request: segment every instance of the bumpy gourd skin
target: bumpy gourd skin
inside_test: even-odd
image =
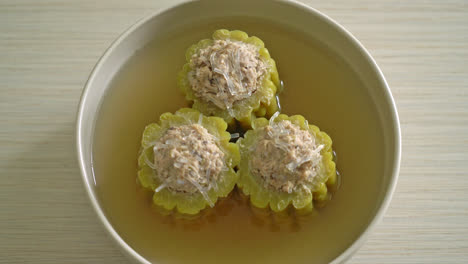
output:
[[[254,121],[252,125],[254,129],[246,132],[243,139],[238,140],[237,144],[240,146],[241,159],[239,172],[238,170],[239,178],[237,184],[243,194],[249,196],[252,205],[259,208],[265,208],[269,207],[273,212],[281,212],[287,209],[291,204],[298,214],[305,214],[312,211],[314,202],[319,204],[329,199],[328,188],[333,188],[337,183],[335,162],[333,161],[332,144],[331,138],[324,132],[320,131],[318,127],[308,124],[303,116],[297,115],[289,117],[281,113],[273,122],[279,122],[283,120],[288,120],[292,123],[298,125],[302,130],[306,130],[314,136],[318,144],[323,144],[324,148],[319,152],[322,156],[319,173],[322,175],[321,180],[315,186],[311,193],[304,190],[295,190],[290,193],[265,188],[259,177],[251,173],[249,162],[251,158],[251,148],[258,139],[260,131],[264,127],[269,125],[269,121],[264,118],[259,118]]]
[[[211,39],[204,39],[188,48],[186,52],[186,63],[178,76],[178,85],[184,94],[187,100],[193,102],[193,108],[198,110],[206,115],[211,115],[221,117],[231,126],[235,125],[235,120],[239,121],[240,125],[245,128],[249,128],[253,117],[270,116],[278,110],[276,99],[276,93],[280,85],[279,77],[275,62],[271,57],[262,40],[254,36],[249,37],[245,32],[237,30],[231,31],[221,29],[214,32]],[[190,65],[191,60],[193,55],[201,49],[205,48],[212,44],[214,40],[228,40],[241,41],[245,43],[252,44],[259,49],[260,58],[268,64],[268,71],[264,77],[261,85],[250,97],[237,102],[232,107],[232,117],[228,110],[219,108],[212,103],[204,101],[196,97],[191,87],[188,77],[189,72],[193,70]]]
[[[214,204],[221,197],[227,197],[234,187],[238,177],[234,169],[239,163],[240,159],[238,147],[235,143],[228,143],[231,138],[230,133],[226,131],[227,125],[225,121],[218,117],[208,117],[201,115],[199,111],[187,108],[179,109],[175,114],[169,113],[161,114],[159,123],[149,124],[144,130],[141,142],[141,152],[138,161],[139,168],[138,175],[138,179],[141,185],[145,188],[155,191],[162,183],[158,178],[154,176],[156,172],[147,164],[146,160],[153,160],[154,156],[152,146],[156,141],[162,137],[169,128],[184,125],[196,124],[201,120],[200,124],[212,135],[218,139],[218,146],[225,155],[224,160],[227,170],[221,171],[220,179],[217,190],[211,188],[207,192],[209,198]],[[192,193],[177,192],[165,188],[153,194],[153,200],[154,204],[167,211],[176,211],[182,214],[194,215],[198,213],[209,205],[209,204],[200,192]]]

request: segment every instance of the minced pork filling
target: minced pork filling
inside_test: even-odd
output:
[[[253,174],[261,178],[265,188],[282,192],[291,193],[299,188],[304,188],[310,192],[311,188],[314,184],[317,176],[318,167],[322,158],[320,152],[325,146],[316,144],[315,138],[307,131],[299,129],[301,128],[287,120],[284,120],[276,123],[270,121],[270,125],[266,126],[259,134],[259,138],[251,150],[252,152],[250,163],[250,169]]]
[[[234,103],[249,97],[259,88],[267,71],[267,65],[259,56],[258,48],[253,45],[239,41],[223,40],[215,40],[213,44],[201,50],[192,56],[190,65],[193,70],[188,73],[188,78],[195,95],[205,101],[211,102],[219,108],[224,109],[231,109]]]
[[[202,126],[198,124],[192,124],[169,128],[154,146],[154,164],[156,175],[162,183],[156,190],[157,192],[164,188],[168,188],[173,191],[189,193],[201,192],[207,200],[206,193],[211,188],[217,188],[217,183],[225,166],[224,161],[224,154],[218,146],[216,137],[211,134]]]

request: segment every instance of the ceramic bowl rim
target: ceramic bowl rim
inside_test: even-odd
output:
[[[291,5],[296,8],[305,10],[333,27],[349,40],[355,43],[361,53],[369,64],[375,71],[379,80],[383,85],[385,95],[385,99],[389,102],[394,128],[395,152],[391,178],[385,190],[385,195],[376,213],[373,218],[358,238],[336,258],[331,263],[341,263],[350,258],[364,243],[366,239],[374,228],[382,218],[390,203],[397,183],[400,168],[401,152],[401,133],[400,124],[395,102],[388,84],[383,74],[370,54],[364,47],[349,31],[329,17],[321,12],[303,3],[298,2],[294,0],[278,0],[280,2]],[[125,254],[133,260],[142,263],[150,263],[126,243],[112,226],[103,211],[93,190],[92,184],[89,180],[86,169],[90,164],[84,159],[83,140],[83,124],[86,122],[83,117],[86,111],[86,106],[89,99],[89,93],[90,87],[105,62],[119,44],[137,29],[143,26],[155,17],[169,11],[174,10],[188,3],[189,2],[181,2],[156,11],[150,14],[136,22],[123,32],[106,50],[94,67],[84,87],[79,104],[76,122],[76,148],[78,161],[83,182],[93,208],[101,222],[114,241],[118,244]]]

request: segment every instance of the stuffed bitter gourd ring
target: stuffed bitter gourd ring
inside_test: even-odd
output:
[[[262,40],[254,36],[249,37],[246,33],[238,30],[230,31],[222,29],[214,32],[211,39],[204,39],[193,45],[186,52],[186,62],[178,77],[178,84],[188,100],[194,102],[192,107],[207,115],[212,115],[221,117],[231,125],[237,120],[245,127],[250,126],[253,116],[270,116],[277,111],[277,104],[275,96],[280,83],[275,61],[271,58]]]
[[[266,118],[257,118],[252,125],[253,129],[246,132],[243,139],[238,140],[237,144],[240,146],[241,160],[239,171],[239,179],[237,184],[244,194],[250,196],[250,202],[255,206],[261,208],[269,207],[276,212],[280,212],[286,209],[290,205],[300,213],[310,212],[313,208],[313,201],[321,202],[329,199],[327,188],[336,184],[336,170],[332,152],[332,142],[330,138],[325,132],[321,132],[318,127],[311,125],[300,115],[289,116],[274,114],[269,122]]]
[[[139,166],[138,179],[142,186],[154,191],[153,203],[167,210],[175,210],[183,214],[196,214],[208,205],[213,207],[219,197],[226,197],[233,189],[237,180],[237,175],[234,170],[240,159],[237,145],[229,142],[231,135],[226,131],[227,125],[225,121],[218,117],[207,117],[193,109],[184,108],[179,110],[174,114],[168,113],[160,115],[160,122],[148,125],[144,130],[141,144],[142,148],[138,161]]]

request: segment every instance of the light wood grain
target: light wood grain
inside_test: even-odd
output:
[[[123,31],[138,19],[175,1],[86,0],[82,1],[26,1],[0,0],[0,263],[127,263],[101,227],[85,195],[76,162],[74,146],[74,128],[75,114],[82,88],[93,66],[106,47]],[[304,2],[326,13],[350,30],[368,49],[375,58],[386,76],[396,100],[401,119],[403,139],[403,157],[399,183],[391,205],[384,219],[350,263],[468,263],[468,12],[468,2],[460,0],[452,1],[380,1],[370,0],[348,1],[316,1],[308,0]]]

